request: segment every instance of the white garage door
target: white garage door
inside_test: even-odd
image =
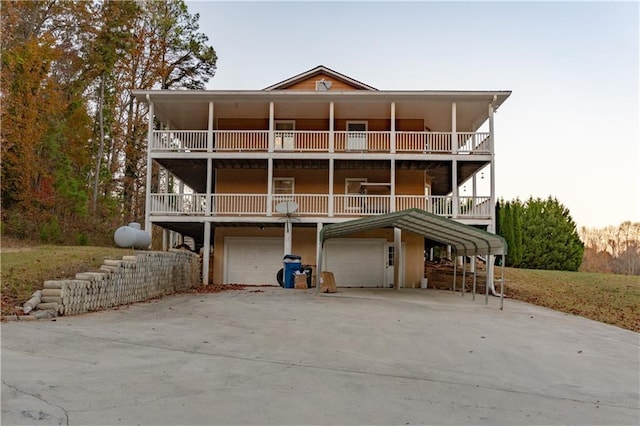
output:
[[[385,255],[386,239],[347,239],[330,239],[325,243],[323,258],[324,270],[333,272],[337,285],[341,287],[385,287]]]
[[[276,275],[282,265],[284,242],[282,238],[225,237],[225,261],[224,284],[277,284]]]

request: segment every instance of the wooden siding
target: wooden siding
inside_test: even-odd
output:
[[[217,130],[269,130],[269,118],[219,118],[217,121]],[[390,131],[391,127],[390,123],[390,119],[371,119],[367,120],[352,118],[336,118],[334,121],[334,127],[335,131],[345,131],[347,121],[368,121],[368,131]],[[328,131],[329,127],[329,119],[292,119],[288,117],[276,117],[275,120],[295,121],[295,130],[318,131]],[[424,131],[424,120],[420,119],[396,119],[396,131]]]
[[[219,118],[217,121],[217,130],[269,130],[269,121],[268,117],[266,118]]]
[[[329,91],[341,91],[364,90],[346,83],[331,76],[329,76],[323,73],[319,73],[308,78],[283,89],[278,90],[289,90],[312,91],[316,91],[315,82],[323,79],[326,81],[332,81],[332,86]]]

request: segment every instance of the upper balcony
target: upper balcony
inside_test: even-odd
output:
[[[367,131],[361,132],[339,131],[308,131],[304,130],[286,131],[251,130],[154,130],[150,146],[151,152],[197,153],[201,152],[286,152],[325,153],[383,153],[438,154],[463,154],[486,155],[492,153],[491,137],[489,132],[442,132],[420,131]]]

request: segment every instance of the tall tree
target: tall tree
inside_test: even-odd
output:
[[[500,234],[506,239],[509,246],[508,264],[515,267],[538,269],[563,270],[575,271],[579,268],[582,261],[584,246],[579,237],[574,223],[567,208],[562,205],[557,199],[550,197],[545,200],[538,198],[531,198],[524,203],[519,200],[503,203],[500,209],[498,220],[500,224]]]

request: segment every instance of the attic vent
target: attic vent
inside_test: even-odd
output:
[[[333,82],[322,79],[323,80],[316,81],[316,91],[327,91],[331,89],[332,83]]]

